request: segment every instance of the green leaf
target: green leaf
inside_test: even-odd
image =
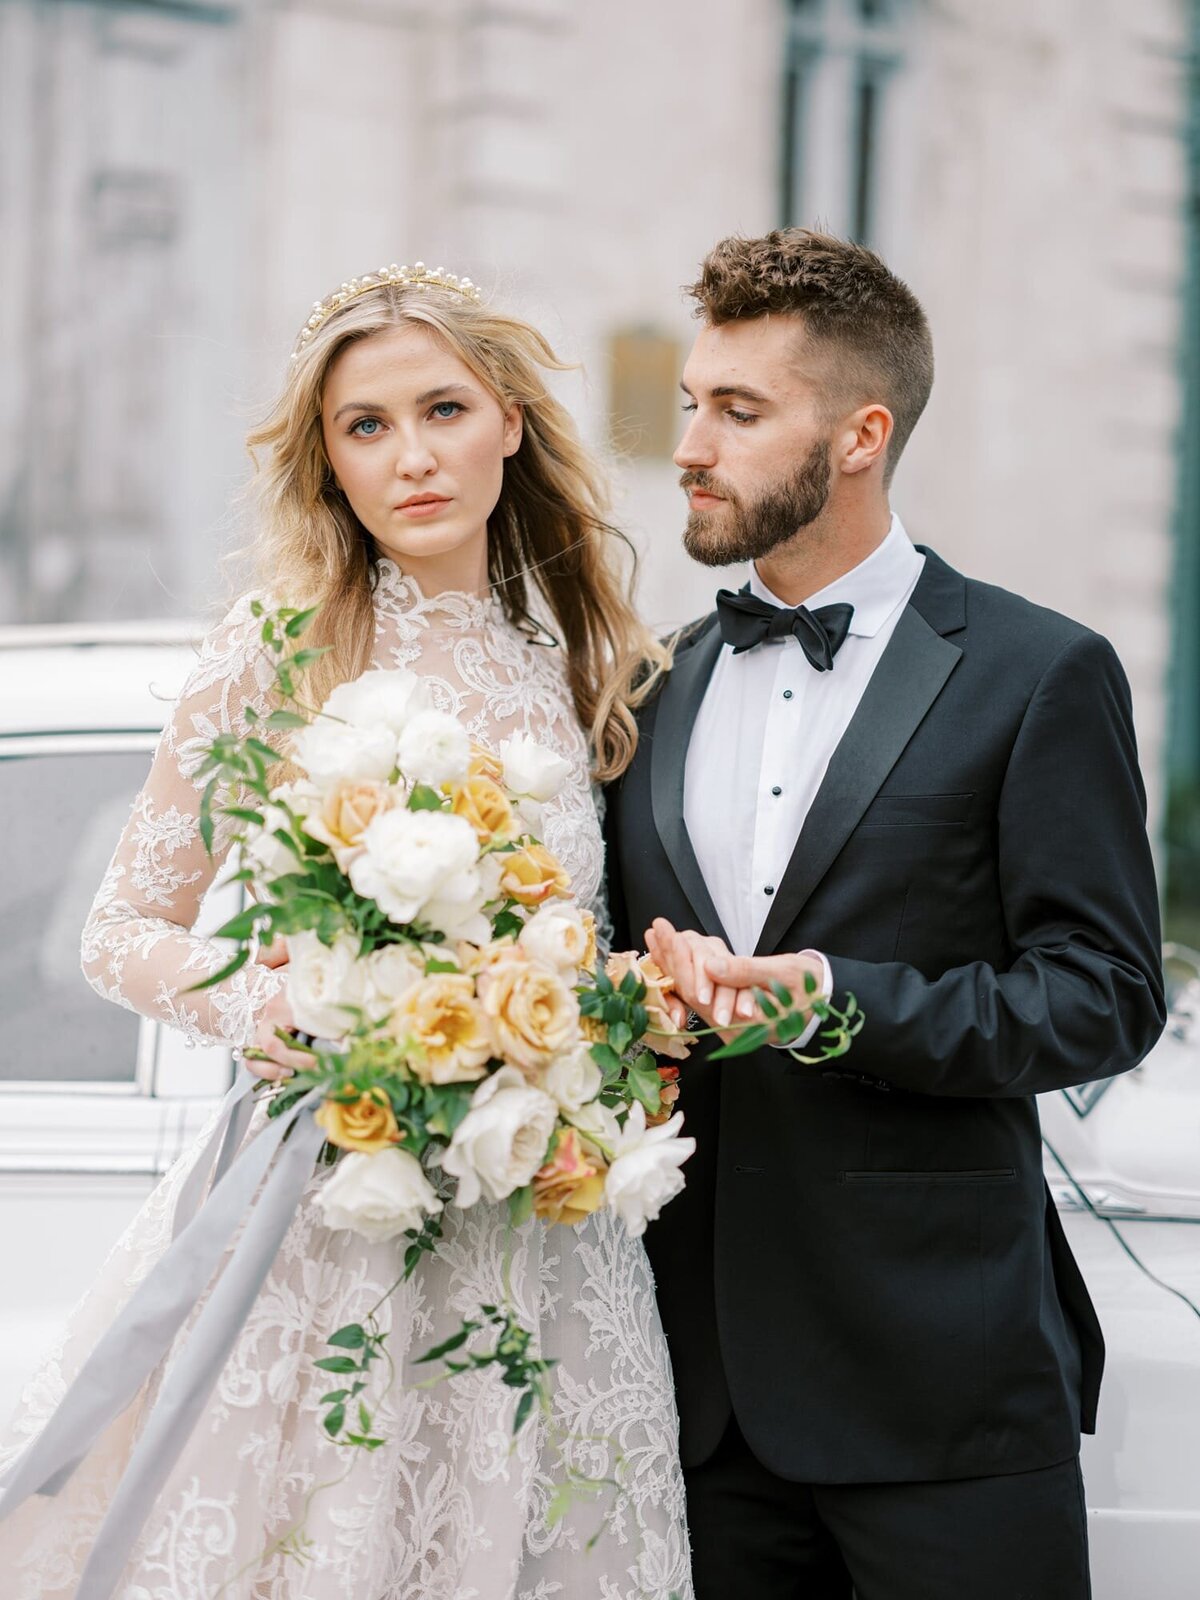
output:
[[[410,794],[407,804],[409,811],[439,810],[443,809],[443,797],[432,787],[422,784],[416,784]]]
[[[327,653],[331,647],[327,646],[306,648],[296,652],[291,659],[293,667],[300,670],[304,670]]]
[[[416,1363],[424,1363],[440,1359],[451,1352],[462,1347],[474,1332],[478,1331],[479,1324],[471,1321],[464,1321],[459,1331],[421,1356],[414,1358]]]
[[[815,975],[810,971],[806,971],[804,975],[804,985],[806,994],[810,996],[816,993],[818,988],[818,983]],[[791,1004],[790,997],[786,1003]]]
[[[612,1048],[619,1054],[623,1054],[630,1046],[633,1041],[633,1030],[627,1022],[620,1021],[609,1026],[609,1042]]]
[[[207,853],[211,855],[213,848],[214,832],[211,808],[213,797],[220,782],[219,775],[213,777],[205,787],[200,801],[200,833]]]
[[[361,1428],[364,1435],[369,1434],[372,1423],[372,1418],[365,1405],[360,1401],[358,1407],[358,1416]]]
[[[493,936],[497,939],[518,935],[525,924],[522,918],[509,910],[503,910],[495,915],[492,920]]]
[[[296,713],[280,708],[271,712],[264,720],[262,725],[272,729],[293,729],[309,726],[308,719]]]
[[[650,1115],[656,1115],[660,1109],[662,1082],[656,1066],[652,1064],[646,1065],[640,1060],[631,1065],[628,1071],[628,1085],[635,1098],[640,1101]]]
[[[262,826],[264,818],[261,812],[248,807],[234,806],[222,807],[223,814],[251,824]]]
[[[532,1185],[527,1185],[510,1194],[508,1198],[508,1214],[511,1225],[518,1228],[532,1215],[534,1198]]]
[[[574,1492],[569,1480],[558,1483],[554,1489],[546,1511],[546,1522],[548,1527],[554,1527],[566,1514],[570,1509],[574,1499]]]
[[[323,1425],[326,1431],[331,1437],[337,1435],[344,1426],[345,1416],[344,1406],[337,1405],[325,1416]]]
[[[426,976],[447,973],[458,973],[460,970],[456,962],[429,957],[425,959],[424,970]]]
[[[789,1009],[794,1005],[793,997],[789,989],[781,981],[773,980],[770,986],[772,992],[783,1008]],[[806,974],[806,978],[811,978],[812,974]]]
[[[756,1024],[738,1035],[729,1043],[711,1052],[708,1059],[713,1060],[726,1059],[751,1053],[760,1048],[770,1039],[772,1030],[764,1024]]]
[[[251,615],[257,619],[263,617],[265,609],[261,601],[255,599],[250,602],[250,607]]]
[[[619,1076],[622,1069],[621,1061],[615,1050],[608,1043],[595,1043],[590,1048],[590,1054],[592,1058],[601,1068],[607,1080]]]
[[[271,916],[273,908],[259,903],[255,903],[244,908],[217,930],[213,937],[240,940],[248,938],[253,934],[258,923]]]
[[[318,1368],[325,1371],[342,1374],[353,1373],[359,1370],[357,1362],[348,1356],[335,1356],[317,1359],[314,1364]]]
[[[348,1389],[342,1388],[331,1392],[321,1397],[319,1404],[328,1404],[342,1401],[346,1399],[350,1392]]]
[[[291,639],[298,638],[307,628],[320,609],[318,605],[305,610],[299,611],[286,622],[284,629],[286,636]]]
[[[367,1343],[367,1335],[365,1329],[358,1323],[342,1326],[327,1341],[328,1345],[355,1350],[361,1348]]]
[[[513,1435],[517,1435],[528,1419],[533,1407],[535,1397],[533,1391],[527,1389],[522,1395],[516,1409],[513,1425]]]

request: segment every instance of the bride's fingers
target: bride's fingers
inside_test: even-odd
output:
[[[261,945],[258,950],[255,959],[257,963],[275,969],[287,964],[289,957],[287,939],[282,936],[270,944]]]

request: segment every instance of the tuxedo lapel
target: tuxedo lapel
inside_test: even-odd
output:
[[[684,820],[684,782],[687,753],[693,725],[723,642],[714,618],[693,641],[679,650],[658,699],[651,736],[651,787],[654,824],[678,881],[705,932],[727,940],[698,863]]]
[[[773,953],[838,855],[960,659],[962,651],[942,634],[963,627],[964,580],[928,551],[925,571],[900,619],[830,764],[804,823],[759,939],[756,955]]]

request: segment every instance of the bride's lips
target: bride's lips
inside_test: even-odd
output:
[[[398,512],[409,518],[420,518],[434,515],[443,507],[450,503],[450,498],[434,495],[413,496],[393,508]]]

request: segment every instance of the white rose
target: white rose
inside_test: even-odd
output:
[[[547,904],[536,910],[519,934],[518,941],[528,952],[531,957],[563,973],[578,971],[589,949],[590,933],[579,910],[572,904],[559,902]]]
[[[388,1017],[401,997],[425,976],[424,960],[414,952],[414,947],[406,944],[390,944],[374,951],[361,962],[365,982],[365,1008],[373,1021],[382,1021]]]
[[[425,904],[420,919],[442,933],[450,941],[464,940],[476,945],[486,945],[492,938],[491,923],[482,910],[488,899],[487,891],[480,887],[477,873],[469,875],[470,888],[467,893],[468,875],[464,875],[449,886],[450,892],[443,892]]]
[[[611,1156],[620,1141],[622,1131],[614,1108],[595,1099],[575,1111],[564,1113],[564,1118],[582,1134],[585,1140],[592,1142],[603,1156]]]
[[[647,1128],[645,1110],[640,1102],[633,1102],[606,1176],[605,1193],[607,1206],[620,1216],[632,1237],[643,1235],[648,1222],[657,1218],[663,1206],[684,1188],[685,1181],[679,1167],[695,1151],[695,1138],[676,1136],[684,1115],[677,1113],[661,1126]]]
[[[481,1083],[472,1098],[472,1107],[456,1130],[442,1160],[443,1171],[459,1179],[455,1203],[464,1208],[474,1205],[481,1195],[498,1202],[530,1182],[543,1163],[558,1117],[556,1103],[540,1090],[529,1086],[516,1067],[505,1066]]]
[[[288,994],[296,1026],[315,1037],[338,1040],[352,1030],[357,1020],[353,1013],[342,1007],[364,1007],[367,997],[365,965],[358,958],[359,940],[344,934],[338,935],[331,946],[325,946],[314,932],[304,931],[288,936],[288,964],[286,970]]]
[[[361,729],[387,728],[397,738],[413,716],[428,709],[432,701],[426,681],[406,667],[391,670],[371,669],[356,678],[335,687],[321,709],[329,715]]]
[[[572,772],[571,764],[526,734],[518,734],[500,743],[498,754],[504,765],[504,784],[516,795],[529,797],[536,802],[546,802],[558,793]]]
[[[291,747],[292,757],[318,786],[328,786],[340,781],[387,780],[396,764],[396,734],[384,724],[366,727],[319,718],[294,734]]]
[[[598,1096],[603,1084],[603,1073],[591,1056],[587,1045],[582,1045],[558,1057],[541,1073],[541,1086],[557,1103],[564,1116],[571,1117]]]
[[[420,1230],[425,1217],[444,1209],[417,1159],[409,1152],[392,1148],[372,1155],[356,1152],[343,1155],[317,1197],[325,1226],[334,1229],[351,1229],[372,1242],[383,1242],[410,1230]]]
[[[398,754],[400,768],[408,779],[436,787],[465,780],[471,759],[470,739],[466,730],[456,718],[437,710],[427,710],[412,716],[399,738]]]
[[[362,835],[363,852],[350,864],[349,875],[354,888],[363,896],[374,899],[389,918],[401,924],[415,920],[427,901],[446,896],[460,905],[477,886],[471,879],[478,857],[478,843],[472,826],[463,818],[443,812],[396,809],[375,818]]]

